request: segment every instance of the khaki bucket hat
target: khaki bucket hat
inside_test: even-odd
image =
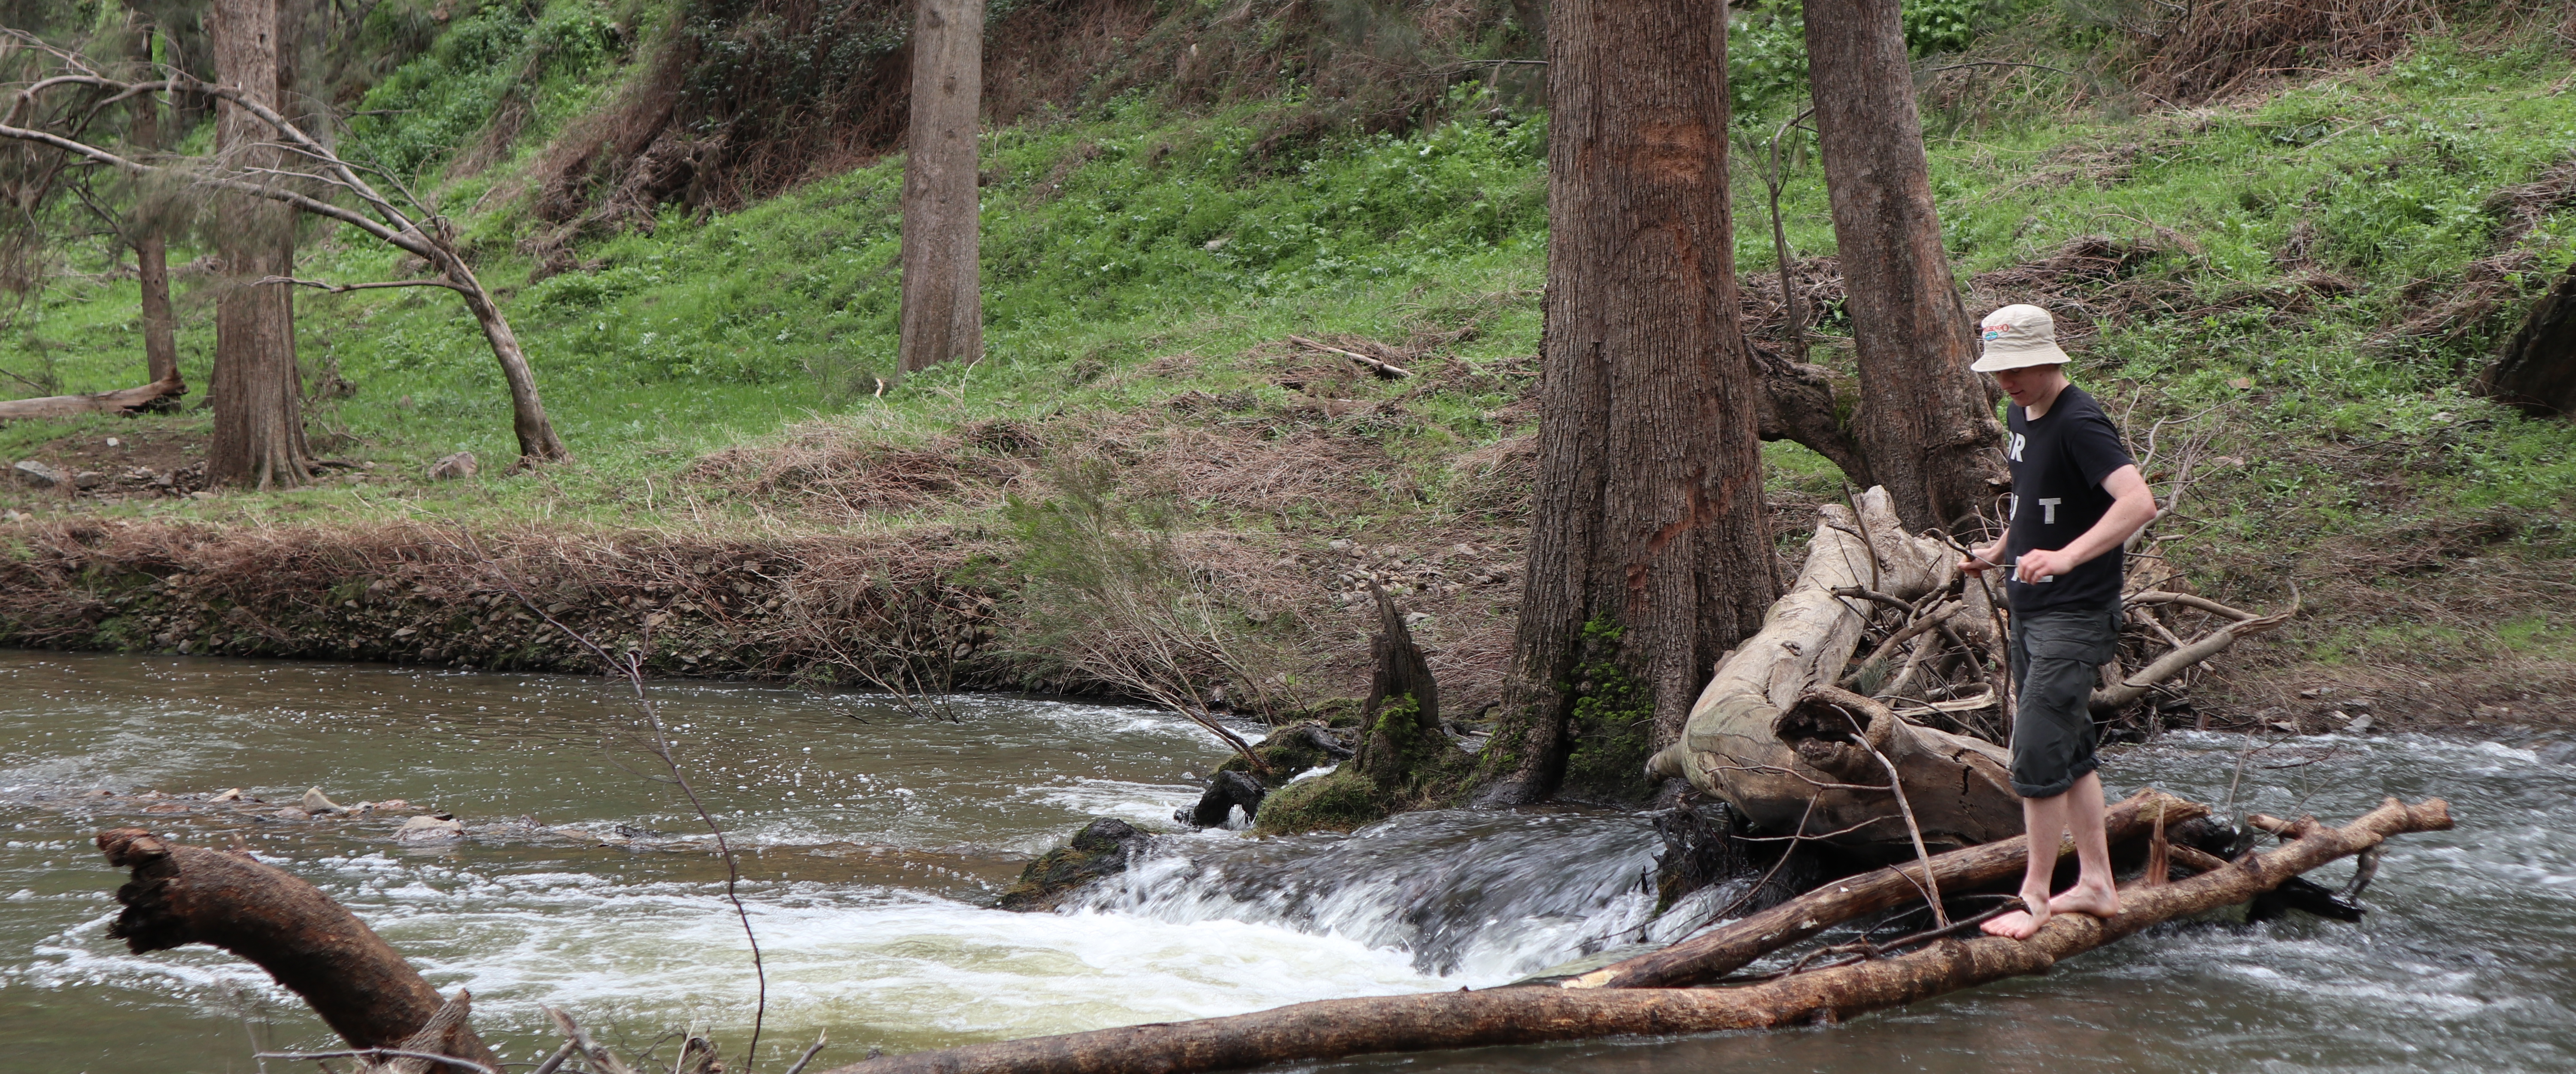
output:
[[[1987,315],[1981,325],[1982,355],[1970,368],[1977,372],[1992,372],[2040,365],[2069,363],[2072,359],[2057,345],[2053,317],[2044,309],[2035,305],[2018,304],[2002,307]]]

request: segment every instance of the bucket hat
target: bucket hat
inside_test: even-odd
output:
[[[1999,308],[1983,319],[1980,330],[1983,347],[1982,355],[1970,368],[1976,372],[1992,372],[2040,365],[2069,363],[2072,359],[2057,345],[2053,317],[2044,309],[2035,305],[2017,304]]]

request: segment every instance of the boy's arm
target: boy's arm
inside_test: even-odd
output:
[[[2064,574],[2126,542],[2128,538],[2159,515],[2152,493],[2134,464],[2122,466],[2103,479],[2102,486],[2116,500],[2096,524],[2063,549],[2026,551],[2017,561],[2017,576],[2024,582],[2035,583],[2049,577]]]

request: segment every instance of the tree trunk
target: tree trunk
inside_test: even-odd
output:
[[[1646,787],[1640,767],[1653,748],[1675,736],[1717,654],[1757,628],[1777,585],[1762,493],[1756,380],[1741,331],[1729,211],[1724,21],[1703,5],[1671,1],[1561,0],[1549,8],[1550,239],[1538,448],[1537,501],[1515,645],[1493,743],[1480,756],[1481,803],[1530,802],[1563,788],[1587,796],[1633,797]]]
[[[142,829],[125,828],[99,833],[96,841],[112,866],[132,869],[131,881],[116,893],[123,909],[109,931],[138,955],[199,942],[222,948],[259,965],[283,986],[303,997],[331,1029],[356,1048],[405,1046],[445,1006],[440,996],[394,949],[335,901],[295,876],[253,860],[248,854],[169,844]],[[497,1058],[460,1019],[436,1043],[439,1052],[497,1068]]]
[[[230,282],[217,307],[217,344],[210,392],[215,413],[207,464],[210,483],[261,488],[297,486],[308,480],[312,458],[303,431],[294,342],[291,288],[279,285],[252,285],[252,281],[292,274],[293,211],[273,201],[240,195],[222,196],[224,227],[217,246]],[[220,82],[275,108],[278,55],[276,0],[214,0],[206,16]],[[227,102],[218,102],[217,150],[239,166],[281,167],[280,151],[258,147],[272,138],[267,127],[248,111]]]
[[[977,167],[984,5],[982,0],[919,0],[913,37],[911,99],[903,193],[902,268],[899,347],[902,372],[919,371],[953,358],[974,359],[982,354],[979,258],[979,196]]]
[[[2576,414],[2576,267],[2570,267],[2535,306],[2505,348],[2500,358],[2477,377],[2473,389],[2484,395],[2537,416]]]
[[[550,425],[530,367],[514,333],[494,301],[458,253],[443,249],[446,263],[441,266],[442,273],[455,285],[487,338],[488,343],[502,369],[512,405],[514,431],[519,447],[518,465],[570,461],[572,456]]]
[[[147,207],[132,221],[132,243],[137,257],[141,315],[149,380],[156,385],[166,385],[164,407],[187,391],[178,371],[175,337],[175,318],[170,300],[165,238],[157,214]],[[140,94],[132,107],[132,139],[140,150],[159,149],[160,105],[157,94]],[[137,59],[146,63],[152,62],[152,45],[158,31],[147,30],[137,36]]]
[[[884,1057],[838,1068],[826,1074],[1068,1074],[1183,1074],[1335,1059],[1358,1054],[1431,1050],[1621,1036],[1655,1036],[1780,1028],[1838,1020],[2017,975],[2032,974],[2162,922],[2241,903],[2331,861],[2378,847],[2393,835],[2451,828],[2446,802],[2433,798],[2409,807],[2392,799],[2344,828],[2308,824],[2284,847],[2165,885],[2124,887],[2122,913],[2108,920],[2075,913],[2054,915],[2031,940],[1942,937],[1905,953],[1857,959],[1737,988],[1520,987],[1311,1002],[1238,1016],[1141,1025]],[[1808,907],[1813,894],[1787,906]]]
[[[1943,246],[1897,0],[1806,0],[1806,32],[1819,142],[1855,343],[1860,395],[1853,423],[1873,481],[1889,489],[1909,529],[1952,528],[1989,507],[2005,476],[1991,390],[1968,368],[1975,358],[1975,326],[1960,299]]]

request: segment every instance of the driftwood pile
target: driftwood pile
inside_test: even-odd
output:
[[[1695,704],[1680,740],[1650,761],[1651,773],[1688,780],[1771,832],[1815,838],[1869,858],[1915,857],[1917,841],[1934,851],[1992,842],[2021,832],[2021,807],[2009,788],[2007,738],[2011,697],[2000,581],[1963,575],[1955,568],[1963,550],[1945,540],[1905,534],[1883,490],[1872,488],[1848,507],[1826,506],[1796,584],[1769,610],[1763,629],[1727,655]],[[2107,666],[2090,703],[2098,719],[2111,719],[2241,638],[2278,624],[2291,612],[2263,617],[2170,588],[2177,584],[2142,556],[2130,574],[2123,659]],[[2184,640],[2185,614],[2215,620],[2197,638]]]

